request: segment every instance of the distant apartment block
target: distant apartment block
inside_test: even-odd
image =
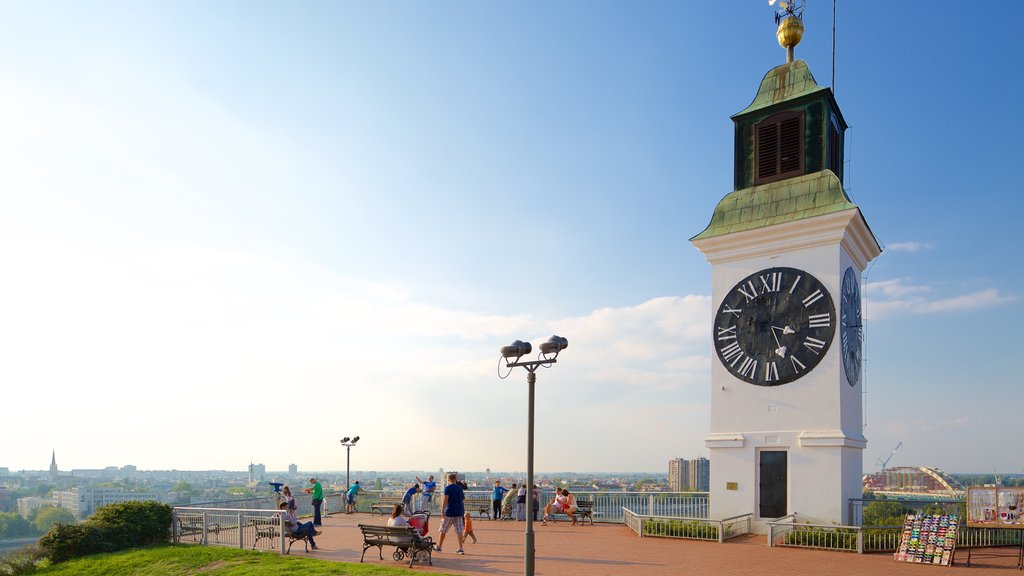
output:
[[[77,487],[66,491],[54,491],[52,497],[52,504],[69,510],[77,519],[82,520],[86,519],[98,508],[110,504],[128,501],[163,501],[164,499],[161,494],[153,493],[127,492],[122,488]]]
[[[669,489],[673,491],[694,491],[705,492],[709,490],[710,484],[709,480],[710,464],[708,458],[688,459],[676,458],[669,461]]]
[[[297,465],[295,464],[290,464],[288,467],[288,473],[293,476],[297,474]]]
[[[28,519],[34,511],[46,505],[50,505],[52,503],[50,499],[46,499],[41,497],[26,497],[18,498],[16,502],[17,508],[17,513],[22,517]]]

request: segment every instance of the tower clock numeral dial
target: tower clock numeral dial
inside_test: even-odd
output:
[[[859,274],[850,266],[844,274],[841,290],[840,317],[840,336],[844,369],[847,377],[847,382],[852,386],[856,386],[860,381],[862,365],[862,355],[863,333],[861,303],[861,299],[858,280]]]
[[[755,385],[774,386],[792,382],[813,370],[829,349],[835,334],[836,317],[835,304],[826,287],[810,273],[793,268],[779,267],[759,271],[741,280],[725,295],[716,313],[713,340],[716,352],[723,366],[737,378]]]

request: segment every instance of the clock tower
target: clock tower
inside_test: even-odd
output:
[[[790,11],[779,25],[779,42],[788,50],[788,62],[767,72],[751,105],[733,116],[735,138],[734,189],[719,202],[706,229],[691,240],[712,265],[713,321],[708,335],[712,348],[710,432],[705,440],[710,454],[710,518],[725,518],[752,512],[755,532],[767,532],[766,522],[795,513],[801,523],[848,524],[848,499],[861,496],[863,437],[861,357],[862,338],[860,284],[863,269],[882,251],[859,208],[850,200],[843,187],[844,132],[848,128],[830,88],[817,85],[806,63],[791,57],[803,29],[799,14]]]

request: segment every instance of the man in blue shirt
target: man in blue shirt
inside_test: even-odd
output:
[[[422,507],[423,510],[429,510],[433,494],[436,489],[436,483],[433,475],[429,475],[427,481],[423,481],[416,475],[416,481],[423,484]]]
[[[347,509],[346,513],[352,514],[351,513],[355,512],[355,499],[361,488],[359,483],[361,482],[357,481],[351,485],[347,492]]]
[[[439,540],[436,550],[441,553],[447,531],[454,526],[459,543],[459,547],[455,554],[464,554],[463,548],[464,540],[464,490],[457,482],[457,477],[456,473],[449,473],[448,478],[448,483],[443,492],[442,506],[443,514]]]
[[[419,484],[417,483],[406,491],[403,497],[404,513],[406,515],[410,515],[414,512],[413,499],[420,490]]]
[[[495,481],[492,496],[492,501],[493,511],[492,520],[501,520],[501,513],[502,501],[507,491],[509,490],[500,485],[500,481]]]

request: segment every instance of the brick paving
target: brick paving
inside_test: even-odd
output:
[[[1016,550],[1000,549],[1000,557],[973,558],[971,567],[965,567],[966,551],[958,551],[953,568],[895,562],[890,554],[861,554],[767,547],[765,536],[740,537],[723,544],[660,538],[640,538],[621,524],[571,526],[567,521],[545,526],[536,523],[536,576],[677,576],[681,574],[706,574],[718,576],[768,576],[791,575],[840,576],[940,575],[959,574],[966,576],[1018,575]],[[456,555],[457,543],[454,532],[449,532],[443,552],[433,554],[433,567],[416,564],[414,572],[469,575],[523,575],[524,522],[481,520],[473,522],[479,544],[466,543],[464,556]],[[309,553],[314,558],[359,563],[363,540],[356,524],[385,524],[387,517],[358,513],[349,515],[337,514],[324,518],[323,534],[317,538],[320,549]],[[365,563],[404,568],[408,563],[393,560],[387,547],[381,561],[375,547],[366,552]],[[429,535],[438,540],[439,517],[431,517]],[[293,549],[292,555],[305,556],[301,544]]]

